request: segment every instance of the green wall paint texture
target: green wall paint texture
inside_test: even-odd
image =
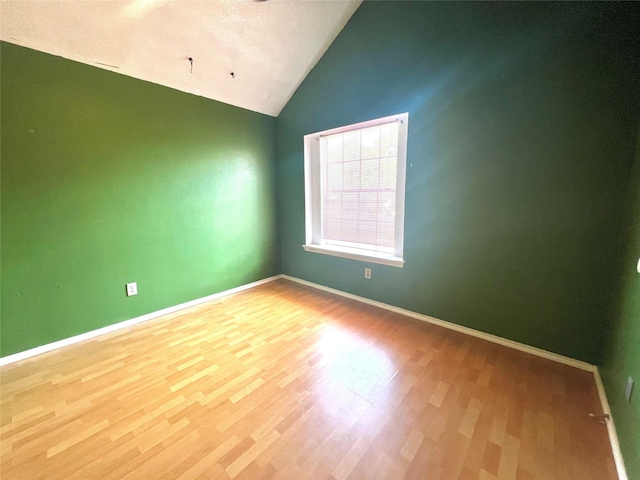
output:
[[[278,189],[283,273],[398,306],[596,364],[606,363],[605,382],[630,478],[640,478],[638,385],[633,405],[623,399],[625,377],[640,378],[640,300],[635,263],[640,255],[638,230],[630,242],[624,235],[627,225],[640,218],[640,209],[626,215],[639,115],[640,45],[640,11],[637,4],[369,2],[363,4],[278,117]],[[405,232],[405,268],[399,269],[304,252],[303,134],[406,111],[410,112]],[[363,280],[364,266],[373,268],[372,281]],[[610,332],[613,345],[604,349]]]
[[[610,326],[612,333],[607,347],[602,371],[604,384],[619,438],[629,479],[640,479],[640,275],[637,271],[637,263],[640,258],[640,131],[636,153],[636,163],[633,177],[635,181],[631,196],[636,198],[631,204],[627,252],[625,257],[623,281],[618,299],[614,307],[613,321]],[[636,381],[631,401],[627,401],[624,396],[624,388],[629,375]]]
[[[277,118],[279,207],[283,273],[593,363],[601,361],[602,337],[622,263],[624,206],[633,160],[638,114],[638,7],[633,5],[446,2],[364,2]],[[303,134],[407,111],[409,115],[405,234],[405,266],[401,269],[306,252],[300,247],[304,242]],[[363,267],[372,267],[373,280],[364,280]]]
[[[275,119],[110,72],[2,42],[1,59],[2,258],[1,355],[8,355],[261,279],[279,273],[274,194]],[[125,282],[138,282],[139,295],[126,298]]]
[[[1,291],[0,356],[18,352],[277,274],[284,273],[603,366],[603,375],[630,478],[640,478],[640,394],[629,404],[622,396],[628,374],[640,382],[640,286],[634,263],[640,255],[640,160],[635,163],[640,97],[640,8],[637,4],[583,3],[496,3],[364,2],[277,119],[2,42],[1,46]],[[406,111],[410,113],[404,269],[304,252],[303,134]],[[140,295],[126,298],[124,284],[137,281]],[[373,280],[364,281],[363,267],[373,268]]]

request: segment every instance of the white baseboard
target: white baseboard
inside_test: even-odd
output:
[[[76,343],[163,316],[187,308],[262,285],[281,278],[367,304],[472,336],[492,342],[593,373],[598,391],[603,412],[610,416],[607,426],[619,480],[628,480],[613,419],[599,372],[596,366],[578,360],[524,344],[462,326],[422,314],[362,297],[284,274],[280,274],[231,289],[170,307],[128,320],[28,350],[0,358],[0,366],[6,365]]]
[[[597,368],[588,363],[511,340],[442,320],[429,316],[362,297],[286,275],[282,275],[282,278],[341,296],[403,315],[482,339],[528,353],[574,367],[579,369],[593,372]]]
[[[598,368],[596,367],[594,371],[594,376],[601,404],[604,413],[609,415],[609,419],[606,423],[609,436],[619,480],[628,480],[628,478],[621,451],[613,417],[611,413],[610,407],[607,399],[606,394]]]
[[[239,292],[282,278],[281,274],[257,281],[214,294],[177,305],[104,327],[58,341],[0,358],[0,366],[6,365],[76,343],[134,325],[165,315],[187,308]]]
[[[603,412],[609,415],[609,419],[606,423],[617,472],[620,480],[628,480],[613,419],[601,378],[597,367],[588,363],[504,338],[482,332],[466,327],[415,312],[376,301],[304,280],[283,274],[282,278],[314,288],[354,300],[436,325],[518,350],[580,369],[591,372],[594,376]]]

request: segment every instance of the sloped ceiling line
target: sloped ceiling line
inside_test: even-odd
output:
[[[165,0],[47,1],[1,0],[0,5],[0,36],[2,40],[212,99],[276,117],[301,83],[343,28],[360,4],[362,0],[273,0],[266,2],[243,0],[188,1]],[[193,58],[193,69],[183,68],[189,57]]]

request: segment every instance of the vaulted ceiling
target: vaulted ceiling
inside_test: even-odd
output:
[[[35,49],[265,114],[277,116],[303,80],[331,44],[360,4],[362,0],[272,0],[268,1],[234,0],[187,1],[165,0],[47,1],[1,0],[0,38],[5,41]]]

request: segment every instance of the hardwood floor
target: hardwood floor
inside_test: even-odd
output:
[[[588,414],[601,412],[593,374],[286,281],[278,281],[85,342],[1,368],[1,475],[3,479],[242,479],[519,479],[617,479],[606,427]]]

